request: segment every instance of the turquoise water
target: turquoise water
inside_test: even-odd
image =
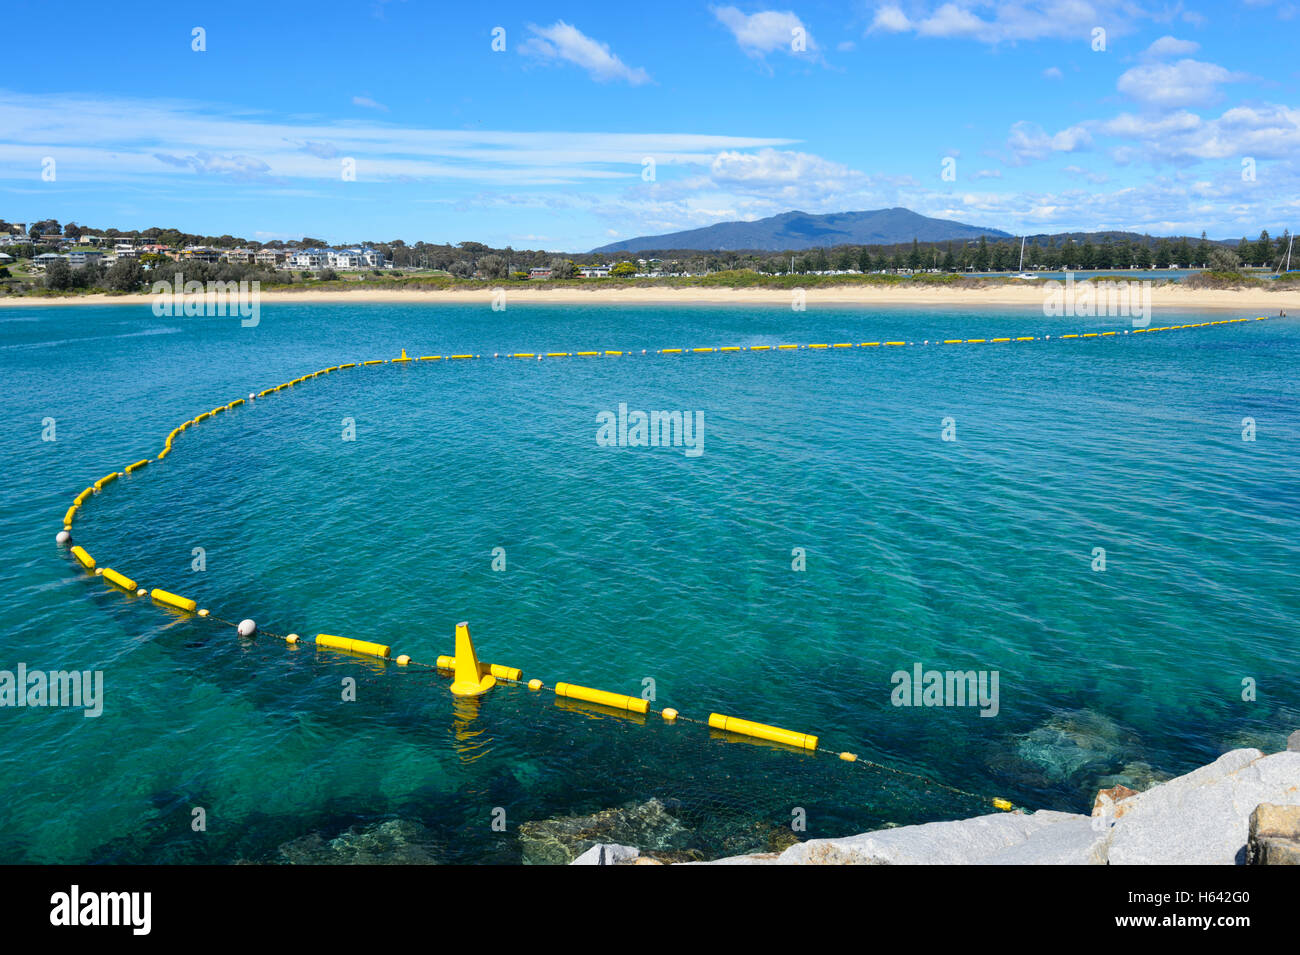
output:
[[[74,535],[100,562],[277,633],[332,633],[385,642],[421,661],[452,651],[454,623],[469,620],[482,657],[538,675],[637,695],[650,677],[660,704],[703,719],[713,710],[820,734],[823,746],[1033,808],[1085,811],[1099,783],[1179,774],[1237,745],[1276,747],[1300,724],[1300,682],[1296,678],[1300,330],[1292,319],[1137,336],[1008,345],[387,365],[332,374],[208,421],[178,438],[173,455],[112,486],[82,509]],[[98,720],[67,709],[0,709],[0,862],[279,861],[283,844],[394,819],[418,822],[428,852],[443,862],[530,860],[524,824],[662,799],[680,825],[655,836],[667,847],[706,855],[757,850],[801,808],[811,837],[987,812],[986,804],[904,775],[715,736],[697,724],[635,721],[560,707],[552,693],[503,686],[477,701],[454,701],[438,674],[255,639],[118,592],[79,570],[53,538],[70,499],[99,476],[157,452],[170,428],[217,405],[338,362],[426,354],[1009,336],[1120,328],[1118,321],[1049,319],[1020,310],[545,307],[270,305],[252,330],[229,318],[155,318],[145,306],[11,308],[0,311],[0,365],[13,404],[0,421],[5,475],[0,546],[4,669],[102,669],[107,701]],[[891,706],[891,674],[913,667],[999,671],[1000,711]],[[628,407],[704,411],[705,450],[598,447],[596,414]],[[958,441],[940,440],[943,417],[955,418]],[[191,831],[193,807],[206,809],[207,832]],[[1258,441],[1242,441],[1242,418],[1257,420]],[[41,441],[43,418],[56,419],[57,441]],[[1257,700],[1242,701],[1242,679],[1258,680]],[[1222,316],[1168,313],[1155,324]],[[1106,571],[1092,570],[1093,547],[1107,549]],[[806,571],[791,570],[794,547],[806,549]],[[347,677],[358,683],[355,703],[340,699]],[[193,548],[206,549],[206,571],[192,570]],[[355,419],[356,441],[342,441],[343,418]],[[495,547],[506,549],[506,571],[492,571]]]

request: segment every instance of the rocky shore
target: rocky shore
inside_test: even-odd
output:
[[[1206,766],[1138,792],[1120,784],[1098,792],[1090,815],[1051,811],[998,813],[963,820],[897,827],[836,839],[813,839],[776,851],[735,856],[704,862],[660,858],[633,845],[604,842],[590,846],[571,865],[658,864],[770,865],[889,864],[1118,865],[1169,864],[1214,865],[1253,864],[1300,865],[1300,733],[1292,733],[1286,751],[1267,755],[1257,749],[1234,749]]]

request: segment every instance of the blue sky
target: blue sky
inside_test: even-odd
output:
[[[156,225],[263,240],[311,235],[333,242],[405,238],[579,251],[622,238],[800,209],[818,212],[895,206],[1017,233],[1110,228],[1231,238],[1296,227],[1300,217],[1300,0],[1205,3],[1092,0],[822,3],[476,4],[358,0],[352,3],[148,5],[54,2],[6,7],[0,96],[0,217],[25,223],[44,218],[129,229]],[[504,29],[504,50],[492,49],[497,27]],[[198,27],[206,50],[193,50]]]

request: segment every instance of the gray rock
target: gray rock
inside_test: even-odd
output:
[[[1297,730],[1288,736],[1287,747],[1287,751],[1295,751],[1300,752],[1300,730]]]
[[[1245,749],[1228,752],[1214,762],[1117,804],[1108,855],[1110,864],[1244,864],[1251,812],[1262,802],[1290,805],[1300,804],[1300,753],[1284,752],[1265,757],[1259,750]]]
[[[980,864],[1005,865],[1106,865],[1110,835],[1110,828],[1087,816],[1073,816],[1031,833],[1025,841],[978,860]]]
[[[727,857],[703,862],[694,862],[676,863],[683,865],[773,865],[780,864],[780,854],[769,852]]]
[[[430,833],[424,826],[414,821],[393,819],[371,825],[351,827],[328,839],[320,833],[312,833],[281,845],[278,850],[278,861],[289,864],[316,865],[359,865],[438,864]]]
[[[568,816],[523,822],[518,831],[524,862],[528,864],[568,864],[597,844],[636,845],[644,852],[671,857],[673,853],[683,848],[691,834],[669,806],[656,797],[642,803],[604,810],[584,816]]]
[[[1086,826],[1090,817],[1044,810],[1029,816],[1019,813],[999,813],[962,820],[901,827],[837,839],[812,840],[792,846],[780,855],[779,864],[863,864],[886,865],[924,864],[960,865],[980,862],[995,854],[1025,842],[1036,832],[1069,820],[1082,820]]]
[[[601,843],[593,846],[573,860],[569,865],[614,865],[628,863],[640,857],[640,850],[634,847],[615,844]]]

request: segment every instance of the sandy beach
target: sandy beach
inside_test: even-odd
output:
[[[789,305],[791,290],[676,287],[535,288],[523,285],[506,287],[507,305],[637,305],[641,304]],[[963,308],[994,306],[1043,307],[1047,281],[1022,286],[998,285],[981,288],[854,286],[806,290],[807,305],[929,306]],[[1300,288],[1276,292],[1264,289],[1219,290],[1186,288],[1174,285],[1154,285],[1150,291],[1153,309],[1218,309],[1277,315],[1280,310],[1300,310]],[[261,304],[296,303],[491,304],[493,295],[490,287],[468,290],[384,290],[380,289],[277,291],[261,292]],[[87,305],[151,305],[153,297],[146,294],[124,295],[93,294],[63,297],[0,297],[0,307]]]

